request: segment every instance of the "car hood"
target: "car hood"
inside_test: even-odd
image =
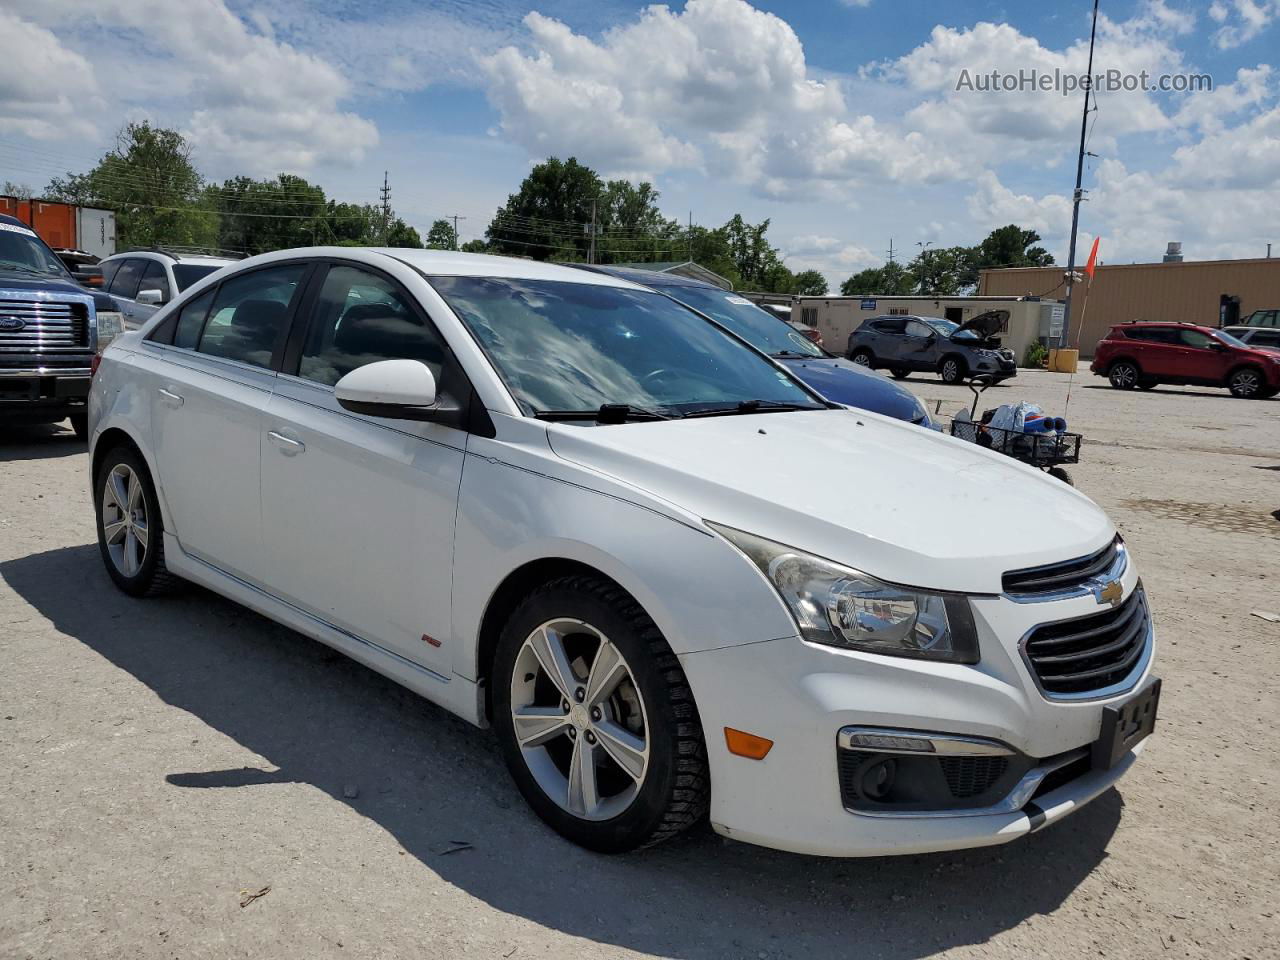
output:
[[[12,290],[66,294],[74,294],[91,297],[98,311],[118,309],[109,295],[88,289],[68,279],[64,280],[56,278],[39,278],[20,272],[0,269],[0,288]]]
[[[857,407],[909,422],[929,421],[928,415],[920,401],[908,390],[892,382],[882,375],[844,359],[777,357],[776,361],[787,367],[795,376],[827,399],[842,404]]]
[[[592,427],[547,423],[548,442],[559,457],[615,478],[704,519],[757,534],[901,584],[972,593],[1000,593],[1002,572],[1076,558],[1102,548],[1116,533],[1111,521],[1093,502],[1057,479],[966,442],[898,422],[843,409],[733,416]]]
[[[992,336],[1004,327],[1010,316],[1010,312],[1006,310],[991,310],[975,316],[959,326],[951,335],[952,338],[965,331],[971,332],[979,338],[984,340]]]

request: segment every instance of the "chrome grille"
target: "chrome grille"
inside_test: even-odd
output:
[[[1109,574],[1112,580],[1123,574],[1126,558],[1122,541],[1117,537],[1101,550],[1084,557],[1058,563],[1007,572],[1003,575],[1002,584],[1005,594],[1017,600],[1040,599],[1068,594],[1090,592],[1090,580]]]
[[[1117,608],[1080,618],[1043,625],[1034,629],[1023,642],[1025,656],[1043,691],[1050,696],[1067,697],[1088,695],[1123,684],[1140,665],[1148,646],[1150,631],[1149,613],[1143,589],[1139,586],[1129,598]]]
[[[82,350],[88,347],[88,326],[87,311],[83,303],[61,301],[0,299],[0,351],[40,352],[66,350]],[[15,321],[20,321],[20,329],[6,329],[19,326]]]

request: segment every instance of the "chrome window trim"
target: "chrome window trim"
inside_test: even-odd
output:
[[[1003,592],[1002,596],[1017,604],[1031,604],[1057,601],[1092,595],[1094,584],[1100,587],[1111,581],[1120,580],[1128,569],[1128,556],[1126,548],[1122,540],[1116,542],[1116,556],[1109,568],[1074,587],[1042,593],[1019,595]],[[1046,564],[1047,568],[1058,564]],[[1038,568],[1025,568],[1031,571]],[[1025,571],[1007,571],[1007,573]]]
[[[1018,643],[1018,649],[1023,665],[1042,697],[1050,702],[1085,703],[1110,699],[1133,690],[1151,663],[1154,650],[1154,626],[1146,596],[1140,580],[1128,596],[1121,601],[1120,607],[1138,591],[1142,591],[1141,602],[1146,620],[1146,629],[1142,640],[1143,652],[1131,670],[1122,680],[1101,689],[1071,693],[1051,693],[1045,690],[1027,652],[1027,644],[1032,634],[1041,627],[1084,619],[1097,614],[1092,614],[1060,620],[1051,620],[1036,624],[1026,631]]]

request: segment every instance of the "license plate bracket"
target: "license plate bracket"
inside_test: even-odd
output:
[[[1153,732],[1157,715],[1161,689],[1161,680],[1156,678],[1133,697],[1119,705],[1103,707],[1100,737],[1092,744],[1091,753],[1092,766],[1096,769],[1110,769],[1137,744]]]

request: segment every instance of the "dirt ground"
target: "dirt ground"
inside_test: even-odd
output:
[[[1158,733],[1128,779],[1079,814],[1012,845],[965,853],[862,861],[804,858],[722,841],[706,831],[638,855],[607,859],[572,847],[537,822],[509,782],[491,738],[322,646],[202,591],[155,601],[133,601],[112,588],[97,556],[83,449],[66,429],[31,428],[0,437],[0,958],[339,957],[838,957],[1259,958],[1280,956],[1280,742],[1277,738],[1280,625],[1250,614],[1280,608],[1280,401],[1236,401],[1221,391],[1173,389],[1123,394],[1082,372],[1069,395],[1065,375],[1026,372],[985,399],[1037,399],[1089,438],[1075,479],[1119,524],[1143,573],[1156,617],[1164,692]],[[919,377],[907,385],[949,414],[968,392]]]

